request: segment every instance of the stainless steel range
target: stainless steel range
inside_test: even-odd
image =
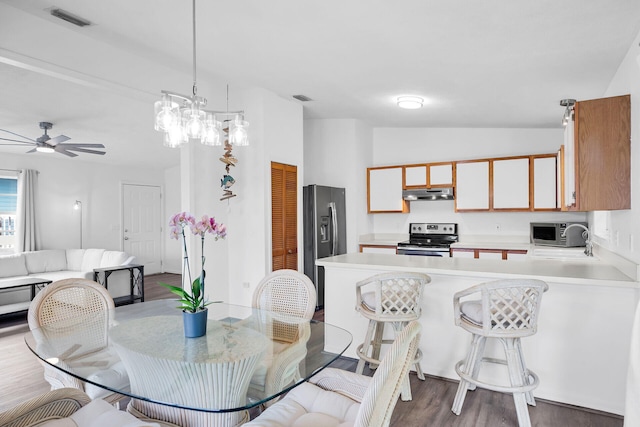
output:
[[[457,224],[453,223],[411,223],[409,227],[409,240],[397,244],[397,254],[427,256],[449,257],[449,249],[451,244],[458,241]]]

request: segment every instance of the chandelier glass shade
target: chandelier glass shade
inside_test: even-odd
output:
[[[216,111],[206,110],[207,99],[197,96],[196,71],[196,25],[195,0],[193,0],[193,95],[189,96],[162,90],[162,99],[154,103],[154,114],[155,120],[154,127],[156,131],[164,132],[164,146],[175,148],[187,143],[192,139],[200,140],[203,145],[218,146],[222,145],[224,130],[229,132],[229,144],[240,146],[249,145],[247,132],[248,122],[244,120],[244,111]],[[229,122],[228,128],[223,130],[222,123],[217,117],[229,117],[223,121]]]

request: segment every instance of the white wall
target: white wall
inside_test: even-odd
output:
[[[122,236],[121,183],[154,185],[163,186],[164,177],[160,170],[127,167],[94,163],[65,158],[55,153],[51,154],[33,153],[28,155],[17,155],[3,154],[0,158],[0,168],[9,169],[34,169],[39,171],[37,209],[43,249],[64,248],[78,248],[80,244],[80,220],[78,211],[72,210],[75,200],[82,201],[83,227],[83,248],[102,248],[121,251],[123,245]]]
[[[533,154],[556,153],[563,141],[563,131],[559,122],[558,129],[524,129],[410,128],[376,128],[373,132],[373,165],[377,166],[500,157]],[[551,213],[535,212],[520,212],[498,213],[490,212],[454,213],[454,201],[419,201],[410,203],[410,214],[374,214],[372,233],[408,233],[410,222],[454,222],[459,224],[459,233],[462,240],[467,235],[519,236],[521,240],[528,240],[530,222],[539,221],[571,220],[584,221],[587,214],[557,212]]]
[[[358,248],[358,235],[369,233],[372,223],[372,217],[366,213],[366,168],[372,163],[372,130],[370,126],[360,120],[348,119],[314,120],[309,119],[304,121],[304,162],[305,166],[304,185],[309,185],[313,184],[345,188],[346,204],[347,252],[356,252]]]
[[[640,106],[640,34],[638,34],[616,73],[603,97],[631,94],[631,209],[618,211],[602,212],[592,216],[605,223],[598,228],[607,230],[601,236],[597,236],[595,240],[599,244],[620,255],[636,263],[640,263],[640,223],[638,219],[640,215],[640,151],[638,144],[640,137],[640,117],[638,113]]]

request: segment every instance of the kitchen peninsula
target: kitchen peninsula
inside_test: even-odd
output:
[[[411,271],[425,273],[431,277],[431,283],[425,287],[420,321],[423,327],[420,345],[423,355],[421,364],[425,374],[459,380],[453,365],[465,356],[469,342],[469,334],[454,325],[453,304],[454,293],[486,281],[509,278],[536,278],[549,283],[549,290],[543,298],[538,333],[522,341],[528,367],[540,377],[540,386],[533,392],[536,397],[624,415],[625,391],[631,332],[635,311],[640,295],[640,286],[635,271],[629,276],[611,263],[601,260],[567,260],[529,259],[521,261],[435,257],[425,257],[370,253],[352,253],[317,260],[317,265],[325,267],[325,321],[348,330],[354,337],[353,345],[345,352],[345,356],[357,358],[355,348],[365,337],[367,322],[356,310],[355,283],[377,273],[393,271]],[[507,382],[507,378],[498,367],[483,366],[482,376],[494,382]],[[487,343],[487,356],[504,358],[500,347]],[[327,336],[326,347],[331,352],[331,338]]]

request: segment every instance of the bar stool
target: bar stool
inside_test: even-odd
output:
[[[535,334],[542,295],[548,290],[548,286],[544,281],[529,279],[509,279],[483,283],[454,294],[454,308],[455,324],[461,327],[472,334],[472,341],[467,357],[456,364],[455,369],[461,378],[452,407],[452,412],[459,416],[468,390],[475,390],[476,386],[499,392],[513,393],[519,427],[531,427],[527,405],[536,406],[532,391],[539,383],[538,375],[526,368],[520,338]],[[511,386],[488,383],[477,379],[483,362],[506,364]],[[487,338],[497,338],[502,344],[505,352],[506,360],[483,357]],[[476,299],[468,300],[474,295]]]
[[[395,338],[409,322],[418,319],[421,314],[421,303],[424,286],[430,282],[430,277],[424,274],[404,272],[395,272],[378,274],[356,283],[356,291],[357,301],[356,310],[369,320],[369,326],[363,343],[357,347],[357,353],[359,357],[356,373],[362,374],[366,361],[371,369],[376,369],[380,362],[380,352],[382,344],[392,344],[394,340],[383,339],[384,325],[389,323],[393,326]],[[419,363],[422,357],[419,347],[413,361],[418,378],[423,381],[425,378]],[[401,397],[404,402],[412,399],[408,375],[404,380],[403,390]]]

